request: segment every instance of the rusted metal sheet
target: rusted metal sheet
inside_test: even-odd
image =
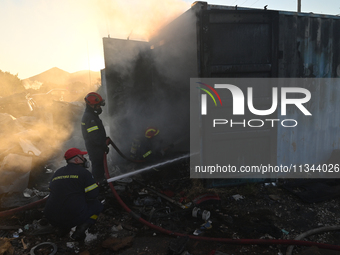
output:
[[[340,78],[340,18],[335,16],[323,15],[289,13],[285,12],[280,14],[279,31],[279,50],[282,57],[278,59],[278,77],[329,78]],[[287,118],[296,119],[299,123],[297,127],[292,130],[279,127],[277,141],[277,163],[285,165],[290,164],[303,164],[324,163],[330,157],[331,153],[334,149],[339,149],[340,145],[339,135],[340,119],[339,113],[340,85],[331,79],[327,85],[312,85],[308,88],[312,94],[312,98],[307,107],[313,115],[313,119],[318,121],[313,123],[310,118],[303,116],[297,111],[290,111]]]

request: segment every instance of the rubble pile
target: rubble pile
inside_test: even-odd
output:
[[[83,104],[78,102],[70,102],[49,100],[45,97],[46,104],[37,104],[30,94],[22,93],[12,95],[6,98],[0,98],[0,137],[1,141],[0,150],[0,195],[15,192],[21,192],[27,188],[33,183],[36,176],[47,170],[48,166],[50,162],[57,162],[62,152],[63,144],[69,139],[74,130],[74,126],[83,110]]]
[[[152,170],[136,176],[115,181],[113,185],[123,202],[133,211],[134,216],[124,210],[108,187],[101,189],[101,201],[105,205],[96,225],[88,229],[85,241],[81,243],[73,241],[70,237],[71,232],[61,238],[43,217],[43,205],[6,217],[0,218],[1,249],[7,249],[7,254],[164,254],[286,254],[287,245],[254,245],[232,244],[204,240],[204,238],[257,239],[275,240],[280,239],[293,239],[302,233],[312,229],[340,224],[338,211],[340,204],[338,198],[333,198],[316,203],[307,203],[284,187],[288,181],[281,181],[265,183],[256,183],[213,189],[206,189],[203,182],[189,178],[189,167],[186,159],[178,163]],[[334,230],[307,237],[303,240],[338,245],[340,230]],[[316,247],[296,246],[291,254],[338,254],[339,251],[323,250]],[[134,214],[159,227],[169,230],[174,233],[183,233],[184,236],[165,235],[135,219]],[[24,191],[29,200],[28,194],[39,194],[38,189]],[[194,235],[197,239],[188,238]]]

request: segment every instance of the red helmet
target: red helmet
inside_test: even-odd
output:
[[[105,105],[105,101],[98,93],[94,92],[89,92],[91,93],[88,93],[84,99],[87,104],[91,106],[97,105],[100,104],[98,105],[103,106]]]
[[[67,161],[68,160],[78,155],[84,155],[88,153],[86,151],[82,151],[77,148],[71,148],[69,149],[65,152],[64,157]]]
[[[148,127],[145,132],[145,137],[150,138],[154,137],[155,136],[159,133],[159,129],[158,129],[154,127]]]

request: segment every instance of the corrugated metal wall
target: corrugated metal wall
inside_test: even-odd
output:
[[[333,16],[325,16],[309,14],[281,13],[279,19],[279,48],[278,71],[279,77],[332,78],[340,78],[340,18]],[[307,85],[312,95],[312,99],[307,105],[308,110],[313,114],[313,117],[305,116],[296,108],[288,112],[287,117],[298,121],[298,126],[293,129],[289,129],[279,126],[277,140],[277,164],[288,165],[286,164],[323,163],[330,157],[332,150],[340,148],[340,111],[338,110],[340,105],[340,84],[335,79],[328,81],[326,85],[319,84],[313,84]],[[287,80],[285,86],[289,84]]]

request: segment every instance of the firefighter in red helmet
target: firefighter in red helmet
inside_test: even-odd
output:
[[[96,181],[101,183],[104,179],[104,165],[103,161],[104,157],[104,153],[108,153],[109,149],[106,143],[106,132],[103,125],[102,121],[98,116],[103,112],[101,107],[105,105],[105,101],[98,93],[94,92],[89,92],[84,99],[86,103],[86,108],[82,118],[81,126],[83,137],[85,141],[85,145],[92,165],[92,173]]]
[[[84,99],[87,105],[88,105],[95,110],[98,115],[102,113],[102,111],[101,106],[105,106],[105,101],[98,93],[94,92],[89,92]]]
[[[90,173],[87,169],[89,166],[88,162],[84,156],[88,152],[79,150],[78,148],[71,148],[64,153],[64,155],[67,165],[58,169],[52,177],[49,186],[50,194],[47,200],[44,213],[49,222],[56,227],[60,236],[67,235],[72,227],[77,226],[76,230],[71,237],[78,241],[84,240],[86,230],[95,223],[98,216],[103,209],[103,206],[98,199],[99,191],[98,186]]]

